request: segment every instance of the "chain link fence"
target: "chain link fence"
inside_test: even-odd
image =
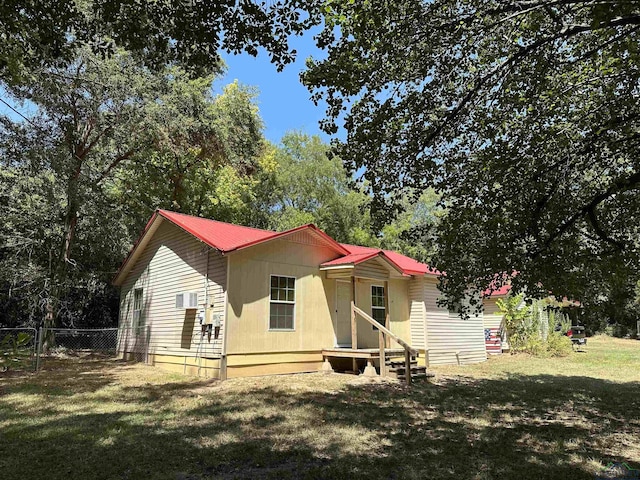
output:
[[[0,328],[0,373],[5,373],[9,371],[35,371],[37,363],[37,330],[33,328]]]
[[[37,354],[37,368],[49,360],[81,359],[111,358],[117,355],[118,339],[118,328],[95,329],[45,328],[39,330]]]
[[[23,371],[37,371],[48,362],[67,360],[91,360],[121,356],[127,360],[146,361],[148,352],[148,330],[142,327],[139,328],[113,328],[90,329],[74,328],[0,328],[0,374]]]
[[[82,352],[89,353],[98,353],[109,356],[115,355],[117,348],[118,328],[92,329],[71,329],[53,328],[43,330],[43,341],[48,353]]]

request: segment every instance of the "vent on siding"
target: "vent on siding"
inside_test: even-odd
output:
[[[198,295],[197,292],[184,292],[176,295],[176,304],[175,302],[176,309],[192,309],[197,308]]]

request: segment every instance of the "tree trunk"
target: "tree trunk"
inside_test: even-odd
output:
[[[44,328],[53,328],[56,324],[56,313],[60,301],[65,294],[67,287],[69,273],[68,271],[69,265],[74,265],[72,258],[72,252],[77,225],[79,217],[79,210],[81,203],[79,192],[80,177],[83,160],[74,154],[75,160],[73,168],[69,176],[66,194],[67,200],[67,206],[64,217],[63,235],[61,247],[57,258],[54,258],[50,270],[50,279],[51,285],[45,309],[45,313]]]

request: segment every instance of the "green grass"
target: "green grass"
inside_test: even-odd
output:
[[[592,479],[609,461],[624,461],[638,468],[640,460],[640,342],[605,338],[590,339],[588,351],[555,360],[505,355],[480,365],[460,367],[437,367],[437,380],[408,387],[392,382],[368,382],[360,376],[308,374],[233,380],[221,383],[165,373],[156,368],[110,360],[49,360],[41,373],[0,375],[0,479],[94,479],[317,478],[499,479],[512,478]]]

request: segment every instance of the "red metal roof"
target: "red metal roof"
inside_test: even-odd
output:
[[[397,252],[361,246],[345,244],[340,244],[350,252],[348,256],[339,258],[330,262],[326,262],[321,266],[333,266],[351,264],[357,264],[367,260],[377,255],[383,256],[388,261],[396,266],[403,274],[410,275],[440,275],[439,271],[419,262],[414,259]]]
[[[441,272],[422,263],[417,261],[412,258],[393,251],[383,250],[384,254],[395,263],[401,266],[405,273],[410,274],[422,274],[439,276]]]
[[[356,265],[379,255],[379,251],[374,251],[372,252],[358,253],[354,253],[346,255],[322,264],[321,267],[326,267],[348,265]]]
[[[308,224],[282,232],[276,232],[231,224],[227,223],[165,210],[159,209],[153,215],[142,234],[121,266],[113,281],[116,281],[129,261],[156,217],[160,216],[173,223],[208,245],[224,253],[228,253],[282,237],[303,230],[308,229],[321,238],[338,253],[343,256],[322,265],[327,266],[356,264],[377,256],[381,256],[405,275],[439,275],[438,271],[411,258],[395,252],[368,247],[340,244],[313,224]]]
[[[502,296],[508,295],[511,291],[511,279],[519,274],[514,270],[510,275],[506,273],[497,274],[492,282],[489,286],[483,293],[483,297]]]
[[[158,210],[158,214],[185,230],[212,247],[218,250],[225,252],[231,251],[248,244],[265,241],[277,235],[276,232],[269,231],[226,223],[165,210]]]
[[[231,224],[189,215],[163,210],[158,210],[158,214],[169,220],[209,245],[225,253],[249,247],[267,241],[279,238],[305,229],[312,230],[314,234],[318,235],[338,252],[344,255],[350,253],[344,247],[313,224],[308,224],[281,232],[276,232]]]
[[[490,288],[484,291],[483,294],[484,297],[503,296],[507,295],[511,290],[511,285],[507,284],[502,286],[497,289],[492,291],[492,289]]]

